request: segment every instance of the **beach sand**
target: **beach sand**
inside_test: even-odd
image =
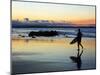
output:
[[[73,38],[50,38],[48,39],[44,38],[40,39],[38,38],[34,38],[32,39],[12,39],[12,73],[15,74],[19,74],[34,73],[49,72],[66,71],[77,70],[94,69],[96,68],[96,63],[95,59],[96,61],[95,52],[96,54],[95,38],[84,38],[82,39],[82,43],[84,47],[82,56],[81,57],[81,64],[77,63],[74,63],[70,58],[70,56],[77,56],[77,44],[70,45],[69,43],[70,43]],[[79,65],[80,67],[77,66]]]

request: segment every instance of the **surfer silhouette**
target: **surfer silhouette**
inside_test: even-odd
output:
[[[73,44],[77,42],[78,50],[80,50],[80,46],[81,46],[83,50],[83,45],[81,43],[82,38],[82,34],[79,28],[78,30],[77,37],[73,39],[70,43],[71,44]]]

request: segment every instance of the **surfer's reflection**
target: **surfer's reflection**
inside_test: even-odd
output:
[[[80,50],[78,50],[77,56],[71,56],[70,58],[75,64],[76,62],[77,68],[79,71],[81,68],[82,63],[81,56],[83,53],[83,49],[80,54]]]

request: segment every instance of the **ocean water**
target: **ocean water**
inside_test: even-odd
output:
[[[83,53],[80,59],[82,61],[76,63],[72,61],[73,60],[69,58],[72,56],[77,57],[77,52],[78,54],[77,48],[77,44],[71,45],[70,44],[71,41],[76,37],[77,31],[78,28],[44,28],[17,28],[19,29],[13,28],[12,31],[12,73],[15,74],[22,74],[33,73],[48,72],[63,71],[80,70],[95,69],[96,67],[96,47],[95,28],[81,28],[81,31],[83,35],[82,42],[83,48],[84,46]],[[47,31],[55,30],[59,32],[59,35],[54,37],[38,37],[30,39],[26,39],[30,37],[28,37],[28,33],[31,31],[41,31],[39,30],[43,31]],[[19,35],[26,36],[24,37],[20,37]],[[80,49],[80,53],[82,50],[83,49]],[[18,39],[13,39],[14,37]],[[64,37],[67,36],[69,37]],[[25,39],[20,39],[23,38]]]
[[[60,36],[74,37],[76,37],[76,35],[78,31],[77,32],[78,28],[13,28],[12,31],[12,36],[16,36],[17,37],[19,35],[28,36],[29,32],[33,31],[37,32],[38,31],[57,31],[58,32]],[[96,28],[90,28],[86,27],[88,28],[80,28],[83,35],[83,37],[95,38],[96,36]]]

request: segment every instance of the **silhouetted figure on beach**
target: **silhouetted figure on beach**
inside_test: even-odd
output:
[[[79,70],[81,69],[82,62],[81,57],[83,53],[83,47],[81,43],[82,38],[82,34],[79,28],[78,30],[77,37],[74,38],[70,43],[70,44],[74,44],[77,43],[78,49],[78,51],[77,56],[71,56],[70,59],[75,63],[76,63],[78,71]],[[80,45],[82,48],[81,54],[80,51]]]
[[[82,62],[81,57],[83,53],[83,49],[80,54],[80,51],[78,49],[77,57],[75,56],[71,56],[70,59],[75,63],[76,63],[78,71],[79,70],[81,69]]]
[[[81,45],[82,34],[80,30],[81,29],[78,29],[77,38],[77,42],[78,50],[81,48],[78,46],[81,46],[83,50],[83,48],[82,43]]]
[[[83,47],[81,43],[82,38],[82,34],[79,28],[78,30],[77,37],[73,39],[70,43],[71,44],[73,44],[77,42],[78,50],[80,50],[80,46],[81,46],[83,50]]]

